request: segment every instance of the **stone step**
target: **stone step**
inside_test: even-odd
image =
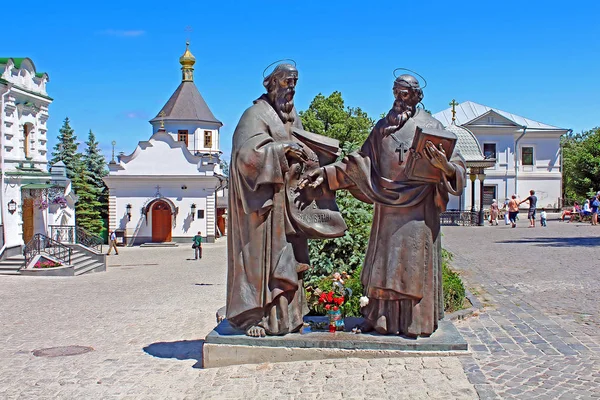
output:
[[[0,275],[21,275],[20,271],[16,269],[4,269],[0,267]]]
[[[87,267],[92,264],[96,263],[97,261],[91,258],[88,258],[84,260],[80,260],[76,263],[72,263],[75,269],[75,271],[86,268]]]
[[[148,242],[140,245],[140,247],[178,247],[179,245],[178,243],[174,242]]]
[[[83,268],[80,268],[76,267],[74,273],[75,277],[80,275],[89,273],[105,271],[105,265],[99,262],[94,262]]]

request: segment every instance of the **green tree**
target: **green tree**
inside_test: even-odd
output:
[[[580,201],[585,198],[590,197],[593,192],[600,190],[600,127],[597,127],[581,133],[567,135],[562,139],[563,169],[563,183],[564,195],[568,202],[575,200]]]
[[[106,219],[108,216],[108,191],[102,179],[104,177],[108,174],[105,158],[100,149],[94,133],[90,130],[88,135],[88,139],[86,142],[86,149],[83,158],[83,162],[89,174],[91,184],[96,188],[99,195],[98,199],[99,203],[97,210],[99,213],[101,219]]]
[[[340,141],[341,147],[346,151],[353,150],[359,147],[366,139],[374,125],[374,120],[368,117],[367,113],[358,108],[345,107],[341,92],[335,91],[327,97],[319,93],[313,100],[306,111],[299,112],[304,128],[308,131],[334,138]]]
[[[100,194],[100,189],[94,185],[94,182],[90,172],[87,169],[84,163],[80,163],[72,179],[72,185],[74,190],[78,197],[78,200],[75,206],[76,218],[77,225],[90,232],[96,235],[100,235],[102,231],[103,227],[102,219],[99,211],[101,204],[99,200]]]
[[[67,169],[67,176],[69,179],[73,179],[75,171],[79,169],[81,162],[81,155],[78,151],[78,147],[77,138],[72,127],[71,129],[69,118],[66,117],[61,128],[60,127],[58,138],[58,143],[56,144],[52,153],[51,166],[61,160],[64,163]]]
[[[324,240],[311,240],[309,244],[310,257],[313,268],[307,272],[306,283],[313,286],[324,276],[328,275],[335,271],[340,272],[346,271],[351,274],[363,265],[365,249],[369,239],[372,216],[372,205],[364,203],[356,199],[347,191],[337,191],[336,196],[336,201],[348,226],[348,230],[343,237]],[[360,108],[346,107],[340,92],[335,91],[328,98],[319,93],[311,103],[307,110],[299,113],[305,130],[334,138],[340,141],[340,145],[345,155],[361,146],[366,139],[375,122]]]

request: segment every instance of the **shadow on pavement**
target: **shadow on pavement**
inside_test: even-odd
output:
[[[160,358],[173,358],[179,360],[185,360],[192,359],[197,361],[193,366],[193,368],[202,368],[203,348],[204,340],[182,340],[184,341],[168,342],[161,342],[153,343],[143,348],[144,352],[152,356]]]
[[[501,244],[533,244],[538,246],[559,247],[571,247],[575,246],[584,247],[596,247],[600,246],[600,238],[596,236],[597,237],[554,237],[532,238],[527,238],[501,241],[495,242]]]

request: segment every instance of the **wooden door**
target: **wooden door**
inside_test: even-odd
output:
[[[155,203],[152,209],[152,242],[169,242],[172,240],[171,223],[171,212],[169,207],[164,201],[160,201]]]
[[[34,200],[31,198],[23,199],[22,213],[23,227],[23,238],[25,245],[33,238],[34,230]]]

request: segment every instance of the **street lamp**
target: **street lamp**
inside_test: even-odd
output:
[[[126,211],[128,219],[129,222],[131,219],[131,212],[132,206],[131,204],[127,204],[126,207]]]
[[[192,220],[196,219],[195,218],[196,209],[196,205],[197,204],[193,203],[191,205],[191,210]]]
[[[14,200],[10,199],[12,200],[8,202],[8,211],[13,215],[16,210],[17,203]]]

